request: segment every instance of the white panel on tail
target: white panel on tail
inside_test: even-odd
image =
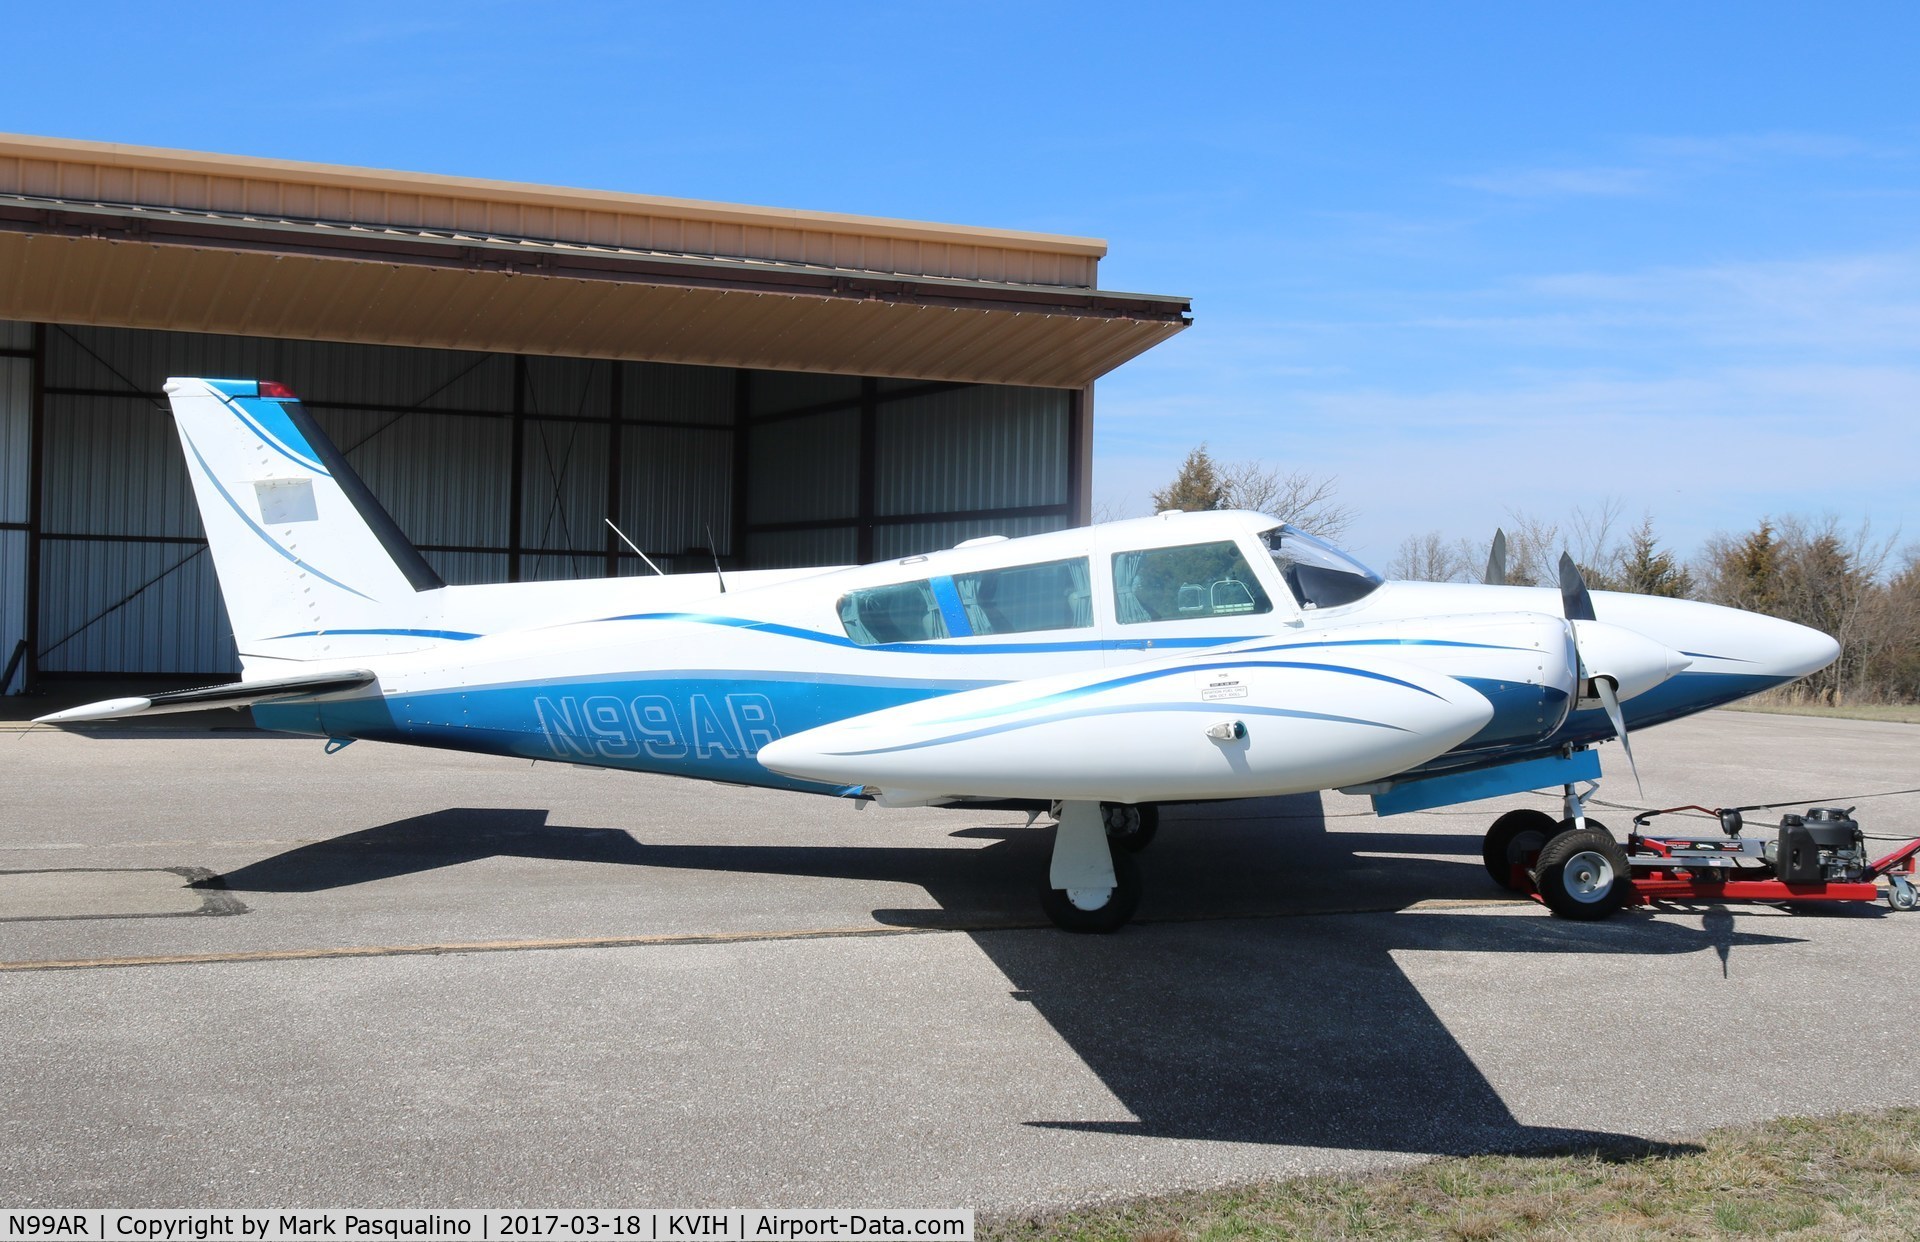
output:
[[[373,653],[416,649],[442,640],[436,628],[443,586],[307,415],[284,389],[247,380],[173,378],[165,384],[242,661],[346,659]]]

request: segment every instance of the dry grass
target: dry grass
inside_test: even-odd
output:
[[[977,1236],[984,1242],[1223,1242],[1228,1239],[1737,1239],[1766,1238],[1879,1240],[1920,1238],[1920,1108],[1904,1107],[1876,1113],[1793,1119],[1713,1131],[1693,1146],[1551,1156],[1444,1158],[1404,1170],[1365,1177],[1319,1177],[1168,1197],[1045,1217],[982,1219]]]
[[[1741,701],[1722,710],[1913,723],[1920,723],[1920,704],[1870,704],[1834,706],[1789,700],[1773,701],[1762,698]]]

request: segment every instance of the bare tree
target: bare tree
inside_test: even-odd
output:
[[[1346,533],[1356,516],[1353,510],[1338,499],[1335,479],[1303,470],[1284,472],[1253,458],[1225,466],[1221,471],[1221,508],[1249,510],[1267,514],[1313,534],[1336,542]]]
[[[1618,589],[1617,572],[1624,551],[1615,541],[1613,531],[1623,507],[1619,496],[1607,496],[1592,513],[1580,506],[1573,510],[1565,531],[1566,549],[1589,579],[1589,585],[1597,589]]]
[[[1560,526],[1523,511],[1509,510],[1506,531],[1508,548],[1507,563],[1507,582],[1512,585],[1527,586],[1555,585],[1558,581],[1557,560],[1561,549]]]
[[[1781,575],[1784,616],[1829,634],[1840,644],[1841,653],[1832,665],[1809,676],[1806,683],[1817,697],[1837,705],[1849,689],[1860,690],[1866,663],[1862,629],[1868,619],[1881,574],[1892,551],[1895,535],[1876,539],[1869,520],[1851,533],[1841,530],[1837,516],[1828,514],[1814,524],[1796,516],[1780,520],[1784,550]]]
[[[1436,530],[1417,535],[1409,535],[1401,544],[1395,559],[1389,564],[1387,576],[1392,579],[1443,582],[1473,579],[1476,568],[1467,557],[1462,543],[1449,544],[1441,532]]]

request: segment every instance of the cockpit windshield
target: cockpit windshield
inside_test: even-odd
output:
[[[1281,575],[1304,609],[1330,608],[1354,602],[1368,595],[1382,584],[1381,577],[1350,556],[1327,543],[1290,525],[1284,524],[1264,532],[1262,537]]]

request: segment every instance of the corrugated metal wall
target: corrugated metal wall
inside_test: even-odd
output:
[[[32,325],[0,322],[0,671],[12,661],[19,643],[26,637],[27,529],[30,504]],[[19,670],[0,689],[0,694],[16,691],[24,680]]]
[[[169,374],[274,378],[290,384],[434,567],[452,584],[648,573],[604,526],[608,516],[669,572],[709,568],[712,544],[731,568],[829,564],[911,555],[983,533],[1022,534],[1069,524],[1074,393],[673,365],[530,357],[53,325],[43,329],[43,443],[33,448],[34,328],[0,323],[0,642],[0,662],[32,630],[39,673],[222,673],[237,663],[161,387]],[[27,624],[32,469],[41,483],[38,609]]]
[[[1062,528],[1071,524],[1075,394],[1066,390],[954,384],[753,371],[748,376],[748,495],[744,525],[748,555],[756,565],[800,565],[888,559],[932,551],[984,533],[1018,535]]]

